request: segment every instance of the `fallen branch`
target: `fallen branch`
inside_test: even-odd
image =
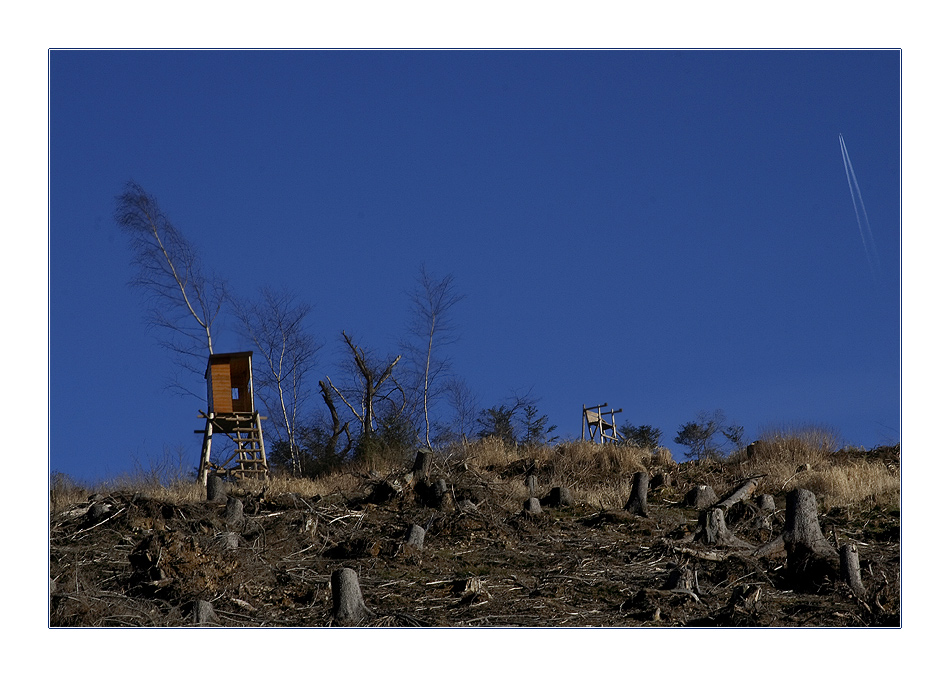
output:
[[[714,551],[703,551],[693,548],[685,546],[671,546],[674,551],[708,561],[719,562],[723,562],[727,560],[730,555],[726,553],[722,553]]]

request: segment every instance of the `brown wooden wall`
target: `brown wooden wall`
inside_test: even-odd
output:
[[[218,413],[249,412],[254,410],[251,374],[251,362],[250,353],[220,354],[211,356],[206,376],[208,383],[209,410]]]

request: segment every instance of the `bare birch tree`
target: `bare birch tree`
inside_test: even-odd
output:
[[[147,318],[150,326],[158,331],[160,344],[174,353],[176,364],[196,375],[203,375],[207,359],[214,351],[215,322],[224,304],[226,293],[224,283],[213,277],[205,277],[196,249],[176,228],[161,209],[155,197],[149,194],[137,183],[130,181],[117,199],[115,218],[121,230],[129,236],[136,271],[131,284],[143,290],[148,302]],[[175,388],[199,396],[192,390],[176,381]]]
[[[302,470],[298,430],[298,421],[303,406],[310,395],[306,377],[314,366],[316,354],[320,346],[305,327],[305,320],[311,309],[309,304],[298,302],[294,294],[288,291],[277,291],[265,286],[256,301],[239,301],[232,299],[233,311],[240,324],[241,331],[255,347],[263,366],[257,369],[256,390],[275,430],[275,442],[287,444],[292,472],[299,476]]]
[[[421,407],[424,424],[424,440],[427,448],[432,449],[431,436],[430,404],[441,392],[441,380],[449,372],[449,361],[440,354],[442,348],[456,341],[458,337],[449,315],[450,311],[463,297],[455,291],[454,276],[450,274],[438,279],[433,278],[423,264],[420,268],[417,287],[411,295],[412,315],[409,328],[410,333],[418,342],[405,346],[415,375],[418,380],[416,405]]]

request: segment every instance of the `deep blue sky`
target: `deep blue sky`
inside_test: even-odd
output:
[[[580,405],[607,402],[624,410],[618,420],[657,426],[676,455],[675,431],[700,411],[721,409],[753,439],[766,426],[815,423],[838,429],[844,442],[869,447],[901,439],[901,55],[898,51],[132,52],[50,52],[50,468],[88,481],[113,476],[177,448],[199,460],[198,402],[166,391],[173,362],[147,331],[141,298],[128,285],[132,272],[128,242],[113,221],[114,199],[130,178],[142,183],[200,252],[205,265],[227,278],[238,293],[251,294],[260,286],[288,287],[313,304],[310,329],[323,342],[317,375],[339,375],[341,330],[380,353],[396,352],[410,312],[407,297],[421,263],[438,275],[451,273],[465,298],[453,311],[461,339],[446,354],[486,408],[528,389],[563,439],[580,435]],[[875,274],[865,254],[839,149],[839,132],[846,141],[882,266]],[[231,334],[224,334],[217,351],[248,349]]]

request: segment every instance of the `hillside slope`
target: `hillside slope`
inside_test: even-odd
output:
[[[894,626],[900,624],[899,448],[822,454],[790,469],[777,466],[777,454],[718,462],[673,463],[667,455],[578,443],[535,449],[506,449],[487,441],[433,457],[427,476],[412,476],[408,463],[385,469],[343,472],[316,482],[274,479],[265,484],[225,484],[231,502],[206,500],[192,485],[179,490],[114,490],[87,497],[53,495],[50,526],[50,626],[327,626],[335,623],[330,583],[334,570],[354,569],[370,616],[360,624],[374,626],[508,627],[619,626]],[[817,495],[822,536],[835,551],[848,542],[856,544],[866,596],[856,594],[834,566],[791,566],[785,549],[755,553],[783,534],[787,492],[808,487]],[[709,487],[720,500],[753,477],[756,490],[723,511],[726,531],[709,543],[710,508],[694,505],[700,487]],[[624,510],[635,473],[646,472],[650,481],[646,517]],[[412,525],[426,529],[421,549],[406,543]],[[526,510],[532,485],[542,508],[538,514]],[[866,490],[841,489],[843,478],[851,478]]]

